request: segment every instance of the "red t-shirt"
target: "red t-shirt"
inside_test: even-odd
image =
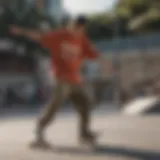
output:
[[[56,78],[71,83],[79,83],[81,79],[79,74],[80,70],[81,61],[85,59],[92,59],[97,57],[97,53],[86,38],[85,36],[76,36],[72,33],[66,30],[60,30],[58,31],[52,32],[45,34],[41,40],[41,45],[49,50],[51,54],[52,62],[55,73]]]

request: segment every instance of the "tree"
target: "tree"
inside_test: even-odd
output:
[[[95,39],[111,38],[113,36],[112,33],[112,18],[108,15],[110,14],[103,13],[105,14],[100,14],[89,16],[89,22],[87,28],[88,34],[90,38]]]
[[[29,52],[28,53],[32,54],[33,51],[38,48],[39,50],[41,47],[39,45],[26,38],[21,36],[19,37],[10,35],[9,31],[9,27],[14,24],[20,26],[24,28],[38,29],[45,30],[49,28],[53,28],[56,27],[56,23],[54,19],[39,10],[38,9],[35,5],[31,6],[27,9],[26,8],[26,4],[24,3],[20,3],[23,1],[21,0],[13,0],[15,1],[17,5],[13,6],[10,6],[10,3],[5,3],[1,4],[0,25],[0,36],[7,37],[13,40],[17,43],[23,44],[27,47]],[[25,10],[25,12],[22,11]]]
[[[8,30],[10,28],[8,27],[17,22],[17,19],[12,12],[8,6],[2,5],[0,7],[0,35],[1,37],[3,36],[7,36],[8,34]]]
[[[156,31],[160,30],[160,5],[159,5],[155,3],[153,3],[147,11],[143,14],[138,17],[135,18],[130,20],[129,27],[130,29],[136,32],[141,32],[145,31],[152,32],[153,30]]]
[[[159,30],[160,22],[160,5],[159,0],[123,0],[119,0],[119,1],[116,6],[116,14],[121,17],[124,17],[128,19],[128,28],[131,30],[129,31],[140,32],[158,30]]]
[[[119,0],[115,8],[116,8],[117,15],[131,18],[136,16],[140,16],[139,15],[144,13],[148,10],[150,2],[150,0]]]

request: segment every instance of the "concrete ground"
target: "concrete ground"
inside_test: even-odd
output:
[[[100,112],[95,112],[92,118],[92,128],[99,133],[98,144],[97,148],[93,149],[84,148],[78,144],[77,131],[78,131],[77,127],[78,121],[76,114],[70,113],[62,113],[58,116],[54,125],[51,125],[47,133],[48,139],[53,145],[53,150],[44,151],[42,150],[32,150],[28,147],[28,143],[31,142],[34,137],[33,131],[35,126],[36,114],[28,116],[22,116],[7,117],[0,120],[0,160],[160,160],[160,137],[159,139],[160,131],[159,125],[160,123],[160,117],[152,115],[145,116],[127,117],[123,115],[116,113],[108,114],[104,111]]]

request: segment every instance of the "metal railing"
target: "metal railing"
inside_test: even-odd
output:
[[[131,50],[140,49],[145,49],[160,48],[160,33],[155,33],[153,34],[152,34],[137,36],[128,37],[124,38],[120,38],[116,39],[116,42],[113,38],[113,40],[104,40],[97,42],[94,43],[95,45],[102,53],[107,54],[107,52],[114,52],[119,53],[121,51]],[[117,42],[118,40],[118,44]]]
[[[160,82],[160,33],[156,33],[154,34],[144,35],[140,36],[123,38],[123,39],[118,38],[118,39],[110,41],[105,40],[101,41],[95,43],[95,45],[101,52],[101,56],[98,63],[99,63],[100,68],[101,72],[101,76],[99,76],[99,78],[108,80],[109,78],[113,83],[117,92],[118,92],[119,89],[125,91],[128,95],[133,93],[135,95],[140,92],[140,89],[147,93],[147,87],[150,88],[148,87],[154,88],[153,86]],[[153,94],[153,89],[151,89]],[[121,94],[121,92],[118,93]]]

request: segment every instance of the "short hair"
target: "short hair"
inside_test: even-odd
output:
[[[88,19],[85,17],[87,16],[81,15],[79,16],[75,19],[75,24],[78,25],[86,25],[88,23]]]

